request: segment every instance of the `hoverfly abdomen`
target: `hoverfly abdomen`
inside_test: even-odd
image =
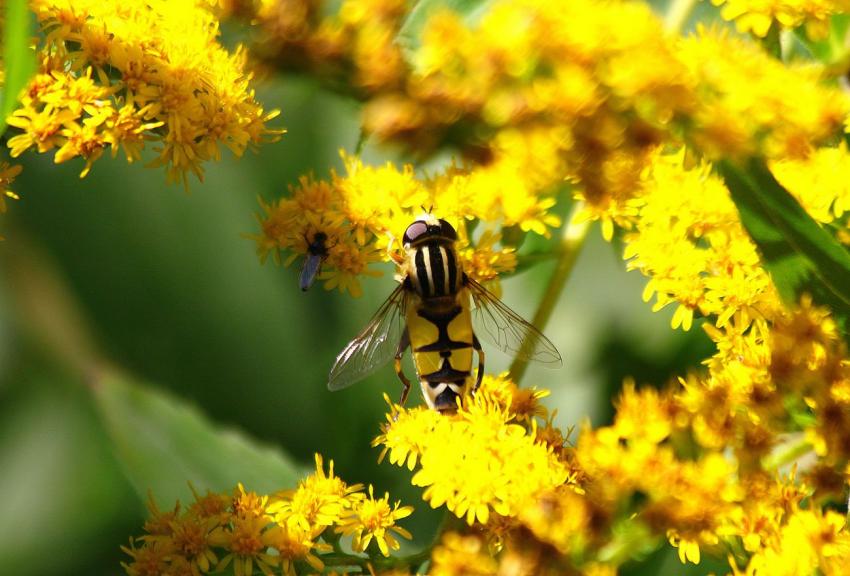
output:
[[[409,225],[404,235],[403,244],[406,253],[405,266],[405,286],[409,294],[409,300],[405,315],[409,340],[420,385],[426,402],[430,407],[443,412],[456,410],[458,398],[465,394],[471,381],[474,339],[471,323],[469,295],[463,289],[463,272],[455,247],[457,232],[448,222],[426,215]]]
[[[438,352],[445,357],[446,354],[450,355],[452,350],[472,347],[472,341],[454,341],[449,334],[449,326],[456,317],[461,314],[463,310],[463,306],[454,306],[450,309],[440,310],[429,309],[428,305],[424,305],[415,311],[418,316],[426,320],[436,327],[438,332],[436,339],[431,343],[419,346],[414,346],[414,352]]]

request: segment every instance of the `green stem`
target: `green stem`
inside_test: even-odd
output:
[[[367,140],[369,135],[361,128],[355,147],[355,152],[354,150],[355,155],[360,156]]]
[[[343,553],[335,553],[333,554],[319,555],[319,557],[326,566],[351,566],[366,567],[369,563],[371,559],[364,557],[351,555]]]
[[[812,444],[801,434],[799,438],[794,441],[787,444],[779,451],[763,458],[762,463],[762,467],[766,470],[771,471],[775,471],[784,466],[792,463],[812,451]]]
[[[672,33],[679,33],[687,22],[698,0],[671,0],[664,18],[664,27],[667,32]]]
[[[590,223],[586,220],[580,220],[579,215],[585,205],[582,201],[575,201],[560,240],[557,265],[550,279],[545,293],[534,316],[532,323],[540,330],[544,330],[559,299],[561,293],[572,271],[578,255],[586,239]],[[526,341],[510,368],[510,375],[513,381],[518,384],[527,369],[530,342]]]
[[[416,553],[397,558],[395,562],[396,565],[400,565],[418,570],[421,565],[431,557],[432,547],[428,547]]]
[[[366,568],[370,565],[385,568],[403,567],[410,568],[417,568],[430,558],[433,545],[418,552],[404,556],[396,557],[391,556],[386,558],[381,556],[367,557],[340,552],[324,554],[320,554],[319,557],[326,566],[357,566],[362,568]]]

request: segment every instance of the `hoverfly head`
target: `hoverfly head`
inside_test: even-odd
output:
[[[449,244],[454,243],[457,239],[457,233],[453,226],[445,220],[440,219],[428,213],[421,216],[408,226],[403,237],[403,244],[405,248],[414,247],[434,240]]]

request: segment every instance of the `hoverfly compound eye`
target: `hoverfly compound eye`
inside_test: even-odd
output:
[[[403,244],[409,244],[413,242],[428,231],[428,225],[423,221],[416,221],[409,225],[404,234],[403,239]]]
[[[440,225],[440,232],[442,237],[449,239],[453,241],[457,240],[457,233],[455,229],[451,224],[444,220],[440,219],[439,221]]]

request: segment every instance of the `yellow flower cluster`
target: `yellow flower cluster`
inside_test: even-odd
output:
[[[145,524],[145,534],[123,549],[132,559],[123,565],[129,576],[197,576],[231,567],[236,576],[251,576],[258,570],[268,576],[276,572],[288,576],[303,572],[303,566],[309,566],[311,572],[324,571],[327,554],[334,550],[333,562],[366,566],[366,557],[344,553],[339,544],[340,535],[353,535],[352,548],[355,553],[370,551],[370,543],[384,556],[401,546],[393,534],[408,538],[412,536],[395,522],[410,515],[413,508],[389,503],[389,495],[375,500],[372,488],[365,495],[362,485],[348,485],[334,474],[332,461],[326,474],[321,456],[316,455],[316,472],[300,482],[297,488],[268,496],[247,491],[240,485],[232,495],[219,493],[195,494],[195,502],[183,511],[179,504],[171,511],[161,512],[152,500],[149,506],[151,517]]]
[[[838,136],[850,106],[848,99],[837,87],[821,84],[817,68],[786,65],[770,57],[757,46],[713,28],[683,39],[665,34],[659,20],[645,3],[601,0],[582,0],[566,4],[524,0],[497,0],[473,20],[447,10],[434,12],[424,23],[420,38],[393,45],[385,40],[399,30],[406,8],[396,0],[372,0],[363,8],[355,0],[344,1],[337,14],[321,18],[321,2],[272,0],[253,7],[262,31],[262,46],[274,46],[270,60],[290,69],[294,62],[308,62],[309,70],[332,86],[354,89],[354,95],[364,101],[363,127],[381,141],[399,143],[421,157],[446,146],[457,148],[473,165],[469,180],[502,191],[504,212],[514,197],[517,211],[548,209],[546,194],[569,180],[590,204],[590,215],[608,217],[625,208],[656,145],[686,140],[707,157],[765,154],[771,157],[804,158],[816,145]],[[366,15],[377,14],[374,25]],[[386,63],[378,71],[373,62]],[[401,53],[407,64],[400,68]]]
[[[737,210],[722,179],[712,172],[711,164],[694,160],[686,149],[673,152],[657,152],[642,175],[637,194],[616,213],[603,215],[610,221],[615,220],[627,229],[625,255],[630,269],[638,269],[650,278],[644,293],[645,301],[655,296],[654,311],[674,302],[679,304],[671,322],[673,327],[691,328],[695,314],[708,318],[717,329],[725,329],[734,319],[732,330],[745,331],[753,319],[772,319],[777,317],[782,308],[770,278],[762,267],[756,248],[741,224]],[[771,162],[771,168],[780,183],[796,197],[814,219],[823,224],[837,225],[850,207],[850,157],[845,144],[834,147],[818,148],[803,159],[785,158]]]
[[[735,504],[742,498],[740,488],[734,481],[735,465],[719,452],[706,451],[697,459],[687,459],[675,450],[677,434],[682,434],[678,408],[672,395],[662,395],[650,388],[637,393],[628,385],[619,400],[614,425],[596,430],[585,430],[580,437],[576,456],[582,471],[590,478],[585,487],[589,497],[614,510],[638,493],[643,497],[638,518],[658,534],[666,534],[680,550],[680,556],[699,563],[699,544],[716,544],[718,530],[735,510]]]
[[[411,483],[427,487],[422,498],[465,519],[470,526],[445,532],[431,555],[431,573],[440,575],[521,573],[528,574],[613,574],[637,547],[651,545],[652,538],[664,538],[677,548],[682,562],[700,563],[703,549],[720,556],[731,549],[730,568],[735,575],[787,574],[791,575],[842,574],[850,560],[850,536],[842,515],[820,507],[845,493],[848,474],[835,475],[835,460],[825,459],[800,482],[794,475],[782,477],[749,456],[748,432],[727,419],[728,437],[723,445],[714,447],[702,442],[697,422],[700,415],[709,413],[714,407],[689,404],[689,386],[664,391],[627,385],[618,402],[613,425],[582,432],[576,447],[544,445],[537,424],[519,425],[511,408],[521,391],[503,378],[488,377],[480,399],[468,399],[455,416],[445,417],[421,409],[405,410],[394,406],[377,442],[392,462],[416,470]],[[764,413],[748,410],[747,402],[742,399],[737,411],[756,420]],[[845,466],[848,457],[836,449],[834,453]],[[490,444],[479,442],[489,434]],[[507,503],[500,496],[511,495]]]
[[[671,542],[679,546],[681,558],[699,561],[699,547],[739,539],[748,554],[730,561],[736,574],[838,574],[850,556],[850,538],[833,513],[820,511],[822,502],[845,500],[850,458],[850,377],[846,345],[828,310],[813,306],[809,297],[803,297],[795,309],[785,310],[759,260],[755,247],[744,231],[727,189],[707,164],[694,161],[684,151],[654,155],[638,194],[619,215],[629,229],[625,236],[628,265],[650,276],[645,296],[657,295],[656,309],[672,302],[679,304],[672,325],[690,328],[695,312],[706,319],[703,327],[717,346],[717,352],[705,362],[708,371],[692,373],[680,380],[680,386],[661,395],[644,390],[638,403],[631,388],[625,389],[614,426],[583,434],[576,453],[583,472],[592,478],[607,470],[606,488],[652,494],[648,487],[630,483],[650,478],[661,460],[665,477],[677,478],[670,459],[676,448],[693,443],[701,458],[682,467],[713,466],[698,473],[700,485],[710,491],[700,501],[706,517],[661,515]],[[847,150],[842,146],[818,149],[806,158],[777,160],[770,165],[779,180],[818,221],[841,229],[847,207]],[[778,481],[773,475],[786,450],[792,459],[800,446],[817,458],[801,472],[812,490],[791,480]],[[650,481],[666,497],[675,496],[677,487],[685,486],[691,495],[701,491],[681,480],[672,487]],[[636,439],[649,436],[662,443],[653,448],[629,454]],[[736,484],[723,484],[723,479],[737,478]],[[584,485],[589,495],[593,484]]]
[[[260,29],[253,49],[261,58],[287,70],[309,73],[332,84],[337,89],[351,92],[358,97],[381,90],[395,88],[402,83],[406,72],[401,48],[395,40],[410,5],[404,0],[347,0],[340,5],[336,14],[323,18],[329,7],[321,0],[221,0],[225,14],[245,17]]]
[[[830,510],[824,512],[808,510],[804,510],[794,507],[787,515],[786,521],[776,533],[771,535],[770,545],[757,551],[744,572],[738,573],[750,576],[769,574],[779,576],[794,576],[802,574],[812,574],[815,566],[819,574],[826,576],[838,576],[847,573],[847,562],[850,557],[850,533],[847,529],[845,516]]]
[[[716,317],[716,325],[723,329],[736,313],[746,324],[745,318],[772,316],[779,307],[779,301],[768,275],[762,267],[755,247],[740,222],[737,210],[722,180],[711,172],[710,164],[698,163],[686,169],[687,156],[684,149],[672,154],[656,154],[642,177],[642,189],[628,204],[628,216],[620,215],[620,222],[633,228],[625,236],[625,255],[630,269],[638,269],[650,278],[644,291],[644,300],[656,296],[655,311],[673,302],[678,304],[671,326],[690,329],[695,312],[704,317]]]
[[[538,437],[536,416],[548,414],[538,401],[546,393],[521,391],[503,375],[499,377],[485,376],[481,387],[474,398],[467,398],[455,416],[446,416],[423,407],[408,409],[394,405],[374,445],[384,447],[381,458],[388,457],[391,463],[417,470],[411,483],[426,488],[422,497],[434,507],[444,506],[471,526],[476,523],[498,525],[518,515],[540,492],[573,483],[575,479],[568,464],[561,459],[562,453]]]
[[[454,167],[432,178],[418,178],[409,164],[400,169],[390,163],[380,166],[369,166],[343,153],[346,174],[340,175],[333,172],[329,180],[317,180],[311,176],[302,177],[289,196],[272,203],[261,202],[262,214],[258,216],[261,232],[253,236],[261,260],[265,261],[270,253],[279,264],[282,250],[292,251],[285,262],[289,266],[299,255],[307,257],[319,239],[326,267],[319,277],[324,280],[326,289],[338,288],[358,297],[362,292],[358,277],[380,275],[369,265],[381,261],[389,261],[393,250],[398,250],[406,227],[426,209],[453,223],[459,234],[458,248],[466,273],[478,281],[495,280],[498,274],[513,271],[517,262],[513,246],[497,246],[503,238],[493,225],[514,226],[548,233],[547,225],[557,225],[558,218],[545,210],[554,204],[553,200],[517,209],[518,195],[501,196],[499,190],[480,185],[464,170]],[[474,243],[464,225],[469,218],[488,222],[487,228]]]
[[[612,426],[583,430],[575,447],[565,445],[565,434],[552,424],[552,417],[539,401],[547,392],[519,389],[505,377],[485,377],[482,389],[451,417],[422,409],[392,408],[375,444],[383,447],[382,458],[415,471],[411,483],[424,488],[423,499],[466,520],[470,528],[447,532],[431,555],[434,574],[460,574],[472,558],[479,574],[498,574],[510,569],[537,574],[613,574],[637,543],[664,539],[677,548],[681,561],[699,563],[704,550],[715,556],[731,549],[730,568],[734,574],[840,574],[850,560],[850,536],[840,515],[821,506],[829,502],[845,502],[850,469],[850,377],[847,348],[827,310],[815,307],[806,297],[791,311],[783,307],[759,262],[757,252],[742,227],[727,190],[705,163],[693,162],[682,152],[654,155],[637,196],[628,203],[627,258],[648,276],[661,305],[678,302],[675,324],[690,326],[695,312],[706,318],[705,328],[718,347],[703,371],[694,371],[664,391],[625,385]],[[801,190],[796,195],[827,223],[844,214],[842,171],[834,169],[831,178],[821,173],[820,195]],[[839,168],[846,152],[843,147],[819,150],[805,161],[774,162],[775,169],[791,190],[826,162]],[[801,445],[815,461],[799,470],[803,480],[777,474],[778,467],[798,456]]]
[[[837,220],[841,219],[850,209],[850,183],[847,179],[850,175],[850,156],[845,142],[837,146],[818,148],[804,158],[794,159],[780,159],[772,163],[770,167],[778,181],[796,197],[814,219],[825,225],[840,224]]]
[[[689,141],[710,158],[757,155],[761,154],[773,159],[786,158],[797,159],[806,157],[819,145],[833,142],[841,135],[844,122],[850,110],[850,99],[834,85],[827,85],[821,81],[822,69],[809,63],[785,64],[769,56],[756,45],[722,30],[699,29],[697,35],[678,41],[678,56],[686,65],[688,74],[696,78],[693,95],[700,103],[691,119],[696,126],[687,133]]]
[[[722,6],[721,14],[724,19],[735,22],[737,29],[742,32],[750,32],[761,38],[766,37],[771,26],[793,29],[804,25],[808,36],[813,39],[824,39],[828,36],[830,19],[834,15],[850,12],[850,2],[842,0],[711,0],[714,5]]]
[[[610,239],[617,224],[623,228],[628,266],[650,277],[644,299],[656,298],[655,310],[675,303],[672,327],[688,330],[699,321],[717,347],[702,369],[690,371],[664,389],[623,387],[613,424],[595,429],[585,426],[574,447],[541,402],[547,391],[519,388],[505,376],[491,377],[451,415],[393,406],[374,444],[392,464],[408,467],[425,500],[458,518],[430,554],[432,574],[507,573],[613,575],[623,563],[669,541],[683,562],[699,562],[703,553],[727,556],[733,574],[840,574],[850,563],[850,537],[842,519],[827,506],[845,502],[850,460],[850,372],[847,348],[831,315],[804,296],[792,310],[783,306],[722,180],[711,172],[710,159],[765,156],[777,177],[818,221],[845,232],[850,161],[845,144],[829,147],[844,125],[850,106],[841,90],[821,83],[818,69],[784,65],[753,45],[718,29],[698,31],[687,39],[667,36],[647,4],[627,1],[591,0],[551,3],[534,0],[496,0],[472,23],[447,10],[430,15],[415,46],[393,43],[408,8],[399,0],[344,1],[337,14],[323,18],[321,2],[310,0],[262,0],[225,3],[226,10],[247,15],[259,25],[261,56],[284,67],[305,70],[365,101],[365,131],[425,155],[453,145],[468,164],[452,164],[435,175],[419,176],[411,166],[370,166],[343,154],[344,172],[322,180],[305,175],[287,198],[261,204],[260,233],[254,236],[261,259],[320,257],[326,287],[360,294],[359,277],[377,274],[372,264],[392,260],[406,226],[424,209],[456,225],[465,271],[481,281],[515,269],[514,237],[528,231],[544,235],[560,223],[553,210],[557,188],[569,180]],[[372,546],[387,557],[408,534],[394,524],[411,512],[325,474],[319,461],[316,474],[293,491],[264,498],[239,490],[209,533],[209,547],[175,548],[176,521],[200,518],[174,513],[160,539],[158,511],[127,569],[132,576],[194,565],[197,572],[232,563],[238,574],[279,568],[290,574],[299,561],[321,570],[331,533],[351,536],[354,553]],[[105,86],[97,82],[102,72],[90,58],[68,79],[54,69],[45,92],[90,94],[79,113],[95,119]],[[803,450],[813,460],[789,475],[779,471]],[[769,17],[789,26],[800,24],[774,10]],[[801,9],[807,22],[818,22],[817,10]],[[486,225],[474,238],[469,231],[478,220]],[[43,145],[66,147],[61,138]]]
[[[245,70],[245,53],[241,49],[231,54],[218,44],[218,22],[204,0],[105,2],[90,0],[34,0],[31,7],[37,14],[43,36],[38,46],[40,70],[27,87],[21,106],[7,121],[18,132],[8,142],[13,158],[32,148],[42,153],[57,149],[54,158],[57,163],[80,157],[86,162],[80,176],[85,176],[108,145],[114,157],[122,147],[129,163],[140,159],[145,142],[155,142],[157,156],[151,165],[165,167],[169,180],[187,183],[188,172],[202,179],[204,162],[219,158],[222,145],[239,157],[246,148],[277,137],[282,131],[266,128],[266,122],[278,114],[264,112],[249,85],[250,76]]]

